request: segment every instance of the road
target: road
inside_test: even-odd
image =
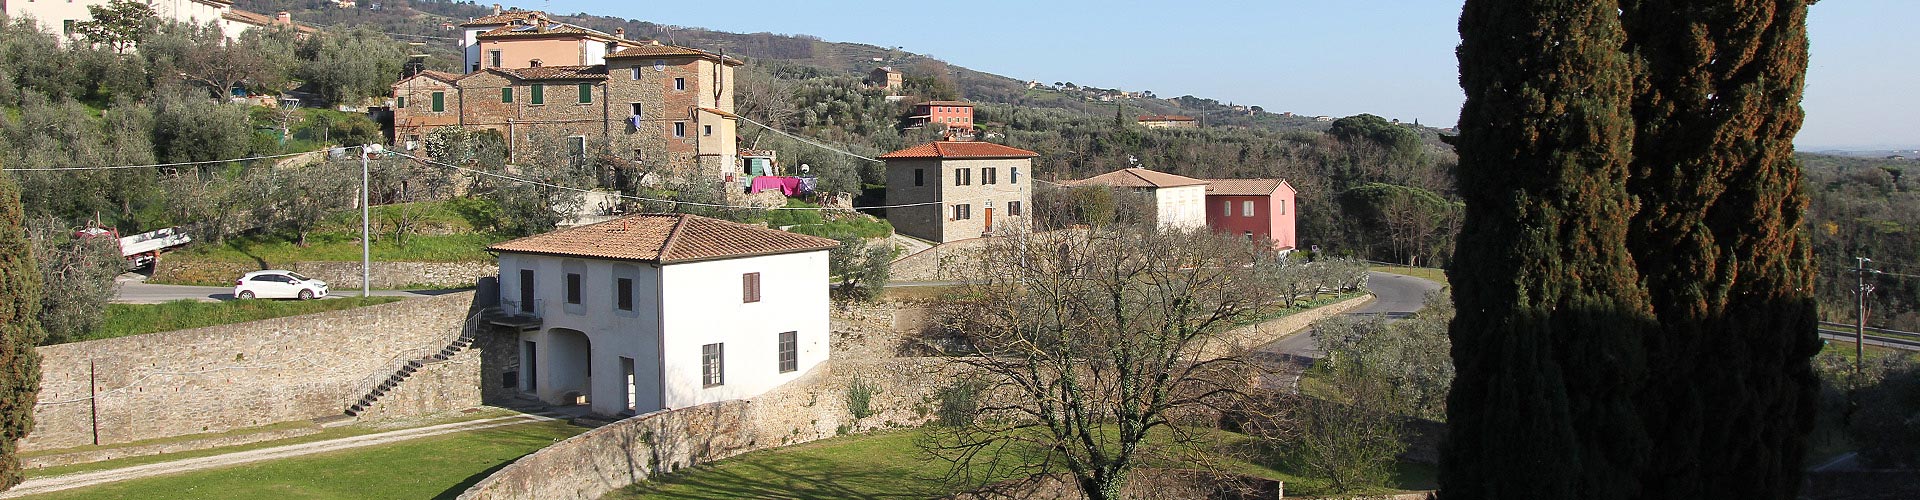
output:
[[[1391,320],[1404,318],[1421,309],[1427,294],[1442,288],[1439,283],[1429,280],[1391,273],[1369,272],[1368,286],[1375,296],[1374,301],[1344,314],[1359,316],[1381,316]],[[1295,359],[1316,359],[1320,354],[1308,329],[1302,331],[1261,347],[1258,351],[1266,353],[1283,354]]]
[[[113,303],[150,304],[181,300],[193,300],[211,302],[233,300],[232,287],[173,285],[165,285],[144,283],[139,275],[129,274],[118,277],[119,289]],[[374,296],[423,297],[459,291],[463,290],[430,290],[414,291],[392,290],[372,290]],[[331,291],[332,297],[359,296],[358,286],[344,289],[335,284]]]

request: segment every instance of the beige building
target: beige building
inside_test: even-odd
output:
[[[1205,227],[1207,222],[1205,206],[1208,181],[1140,168],[1128,168],[1077,181],[1070,181],[1064,184],[1075,186],[1105,186],[1147,194],[1155,200],[1155,219],[1160,228],[1186,230]]]
[[[1178,115],[1143,115],[1136,118],[1137,123],[1148,128],[1198,128],[1198,122],[1194,117]]]
[[[461,23],[462,37],[457,43],[464,55],[466,72],[471,73],[487,69],[511,69],[544,66],[589,66],[605,64],[608,56],[623,49],[641,46],[647,43],[627,39],[623,29],[611,34],[552,20],[543,12],[514,9],[502,11],[496,3],[493,14]]]
[[[879,156],[887,165],[886,204],[895,208],[887,208],[887,219],[898,233],[939,243],[986,236],[1029,228],[1032,193],[1032,159],[1038,156],[1035,152],[992,143],[940,141],[920,145]]]

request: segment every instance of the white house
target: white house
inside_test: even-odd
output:
[[[211,22],[216,24],[228,39],[236,39],[248,29],[279,24],[293,25],[286,11],[269,16],[233,8],[230,0],[146,0],[159,20],[201,25]],[[42,31],[62,36],[63,40],[81,36],[76,30],[76,23],[91,20],[90,6],[106,6],[111,0],[0,0],[0,9],[10,18],[33,17]],[[295,25],[298,29],[311,32],[311,28]]]
[[[521,392],[552,404],[571,404],[584,399],[596,415],[623,415],[755,396],[794,379],[829,357],[828,250],[838,245],[832,240],[685,214],[643,214],[507,241],[488,248],[499,255],[501,306],[506,312],[537,317],[539,325],[520,332],[515,384]]]
[[[1162,228],[1188,230],[1206,227],[1206,216],[1205,205],[1207,181],[1140,168],[1128,168],[1093,177],[1067,183],[1074,186],[1100,185],[1146,193],[1154,199],[1157,224]]]

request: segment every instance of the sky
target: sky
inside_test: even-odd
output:
[[[953,64],[1019,79],[1152,91],[1162,97],[1189,95],[1310,115],[1345,116],[1366,113],[1442,127],[1455,124],[1462,99],[1454,53],[1460,0],[1296,0],[1175,2],[1128,0],[978,0],[960,3],[735,0],[707,2],[633,2],[629,0],[562,0],[512,5],[561,13],[583,12],[731,32],[805,34],[831,41],[866,43],[934,56]],[[1920,128],[1910,125],[1920,108],[1920,44],[1920,0],[1827,0],[1813,7],[1808,20],[1812,51],[1803,106],[1808,114],[1796,143],[1803,150],[1920,149]]]

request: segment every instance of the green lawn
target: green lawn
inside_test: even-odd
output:
[[[74,341],[111,338],[140,334],[226,324],[346,309],[397,301],[400,297],[339,297],[321,300],[299,301],[257,300],[210,302],[183,300],[157,304],[108,304],[101,327]]]
[[[133,480],[30,497],[36,499],[215,499],[238,498],[309,499],[451,499],[489,473],[522,456],[587,429],[554,421],[515,425],[411,440],[403,442],[211,470]]]
[[[931,498],[976,488],[987,483],[1016,478],[1011,474],[954,483],[944,480],[951,465],[921,449],[918,444],[927,434],[922,428],[852,435],[752,453],[673,474],[656,483],[644,483],[611,494],[604,498],[615,500],[650,499],[722,499],[745,498],[840,499],[886,499]],[[1256,450],[1252,438],[1234,433],[1214,432],[1210,455],[1221,470],[1286,481],[1288,494],[1308,494],[1325,488],[1323,484],[1267,465],[1268,459]],[[1424,488],[1432,485],[1432,470],[1423,466],[1406,466],[1397,480],[1403,487]]]

